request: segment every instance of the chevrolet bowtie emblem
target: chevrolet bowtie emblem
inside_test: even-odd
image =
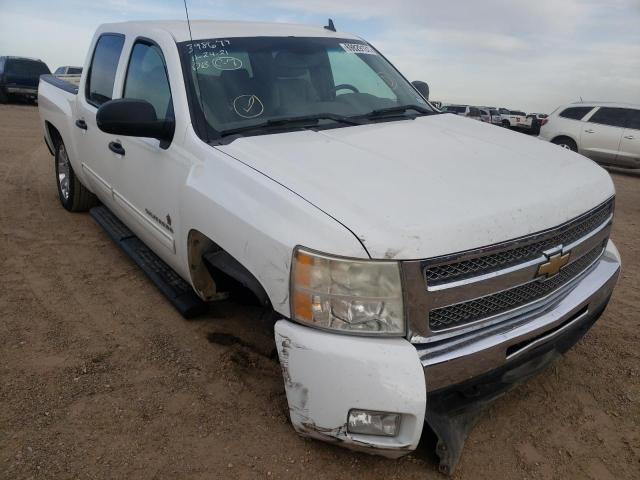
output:
[[[564,253],[560,252],[558,253],[547,257],[548,261],[540,265],[537,272],[537,276],[542,276],[551,277],[557,274],[569,261],[570,256],[571,252]]]

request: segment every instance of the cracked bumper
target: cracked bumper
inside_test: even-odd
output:
[[[296,431],[304,436],[335,443],[353,449],[395,458],[408,453],[416,448],[423,430],[426,401],[426,393],[424,373],[416,349],[406,339],[359,337],[328,333],[296,324],[287,320],[279,320],[275,326],[276,343],[282,368],[291,421]],[[354,408],[402,414],[399,434],[394,437],[353,434],[347,431],[348,411]]]
[[[617,280],[620,267],[620,256],[610,241],[604,255],[589,273],[578,282],[572,290],[549,309],[490,332],[485,332],[442,346],[415,345],[403,338],[378,338],[350,336],[324,332],[283,320],[275,324],[275,338],[282,369],[292,425],[301,435],[335,443],[353,449],[395,458],[414,450],[420,439],[427,409],[427,389],[429,393],[430,409],[437,408],[447,410],[452,402],[449,394],[461,388],[477,392],[487,386],[488,392],[500,391],[529,377],[529,373],[540,369],[531,367],[525,373],[523,361],[546,364],[544,360],[569,348],[587,331],[604,310]],[[348,411],[353,408],[402,414],[400,432],[395,438],[353,434],[347,431]]]

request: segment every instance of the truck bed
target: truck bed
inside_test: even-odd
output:
[[[69,93],[76,94],[78,93],[78,86],[80,77],[79,75],[67,76],[55,76],[51,74],[46,75],[41,75],[40,80],[55,86]]]

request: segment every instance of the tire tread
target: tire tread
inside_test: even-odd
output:
[[[82,184],[75,174],[73,167],[69,164],[70,176],[70,194],[67,202],[63,199],[57,179],[57,167],[55,168],[56,174],[56,184],[61,204],[62,204],[65,209],[71,212],[85,212],[98,205],[98,200],[96,196]],[[57,158],[60,147],[64,144],[59,137],[54,140],[56,148],[54,158],[55,165],[57,166]]]

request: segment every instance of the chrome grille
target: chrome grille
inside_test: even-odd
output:
[[[433,310],[429,313],[429,327],[434,331],[455,327],[499,314],[527,304],[540,299],[546,296],[575,278],[597,260],[602,253],[607,241],[597,246],[577,260],[569,264],[556,275],[546,280],[537,280],[514,288],[473,300]]]
[[[425,278],[428,285],[436,285],[481,275],[509,267],[539,257],[544,251],[559,245],[567,245],[583,237],[598,227],[613,213],[614,201],[611,199],[585,215],[574,220],[554,230],[547,235],[543,233],[532,238],[531,243],[523,245],[519,241],[516,247],[489,254],[480,252],[478,257],[457,261],[443,259],[438,265],[429,264],[424,271]]]

